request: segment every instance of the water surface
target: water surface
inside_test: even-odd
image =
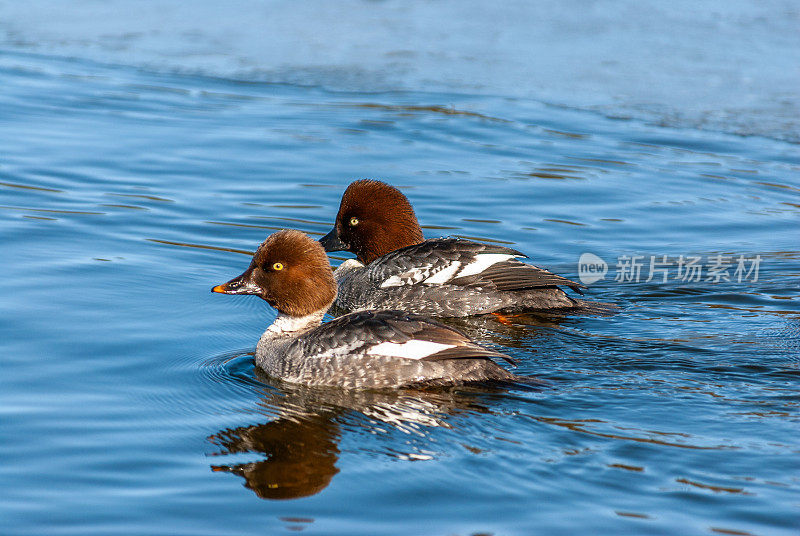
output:
[[[779,129],[759,137],[682,125],[678,128],[551,104],[528,96],[445,90],[348,91],[199,74],[178,74],[121,62],[101,63],[8,45],[0,56],[0,243],[2,247],[2,335],[0,513],[6,534],[260,534],[302,530],[310,534],[675,534],[795,534],[798,516],[798,370],[800,343],[798,219],[800,215],[800,158],[797,145]],[[343,189],[353,178],[378,177],[404,188],[429,236],[452,235],[499,241],[531,254],[537,264],[574,279],[581,253],[592,252],[610,264],[606,278],[589,286],[587,298],[620,305],[613,317],[528,316],[505,325],[489,319],[458,323],[474,337],[519,359],[518,373],[546,378],[554,387],[542,391],[469,389],[439,392],[351,393],[280,385],[254,370],[249,352],[275,312],[258,299],[212,295],[209,288],[241,272],[258,243],[274,230],[290,226],[317,236],[329,230]],[[620,256],[654,257],[761,258],[757,280],[701,281],[662,280],[614,281]]]

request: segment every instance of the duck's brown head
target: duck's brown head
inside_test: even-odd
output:
[[[239,276],[223,284],[212,288],[213,292],[229,294],[250,294],[259,296],[280,312],[292,316],[302,317],[328,308],[336,297],[336,286],[328,259],[321,245],[304,233],[294,230],[281,230],[271,235],[259,246],[247,270]]]
[[[343,195],[333,230],[320,240],[326,251],[349,251],[355,254],[360,262],[367,264],[385,254],[410,245],[418,244],[424,240],[422,232],[412,207],[408,200],[398,189],[383,182],[374,180],[359,180],[350,184]]]

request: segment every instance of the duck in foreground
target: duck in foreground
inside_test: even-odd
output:
[[[417,315],[393,310],[370,310],[351,313],[321,325],[322,317],[335,299],[336,285],[328,259],[321,245],[302,232],[282,229],[268,237],[259,247],[246,271],[232,280],[212,288],[213,292],[229,294],[250,294],[259,296],[278,311],[278,316],[261,337],[255,350],[255,363],[271,376],[291,383],[359,388],[383,388],[440,386],[489,381],[536,383],[535,379],[516,376],[495,363],[493,358],[514,362],[507,355],[479,346],[459,331]]]
[[[526,255],[513,249],[454,238],[438,238],[425,240],[412,207],[407,198],[397,189],[383,182],[372,180],[359,180],[350,184],[343,195],[333,230],[320,240],[327,252],[345,250],[355,254],[357,259],[344,261],[333,274],[339,286],[336,306],[349,311],[376,308],[395,308],[433,316],[458,317],[491,313],[537,310],[566,310],[579,308],[583,302],[570,298],[559,286],[568,287],[582,295],[580,284],[519,260]]]

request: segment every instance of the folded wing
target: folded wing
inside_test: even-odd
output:
[[[519,261],[524,255],[518,251],[503,246],[484,244],[467,240],[444,238],[427,240],[422,243],[395,251],[380,258],[369,265],[371,276],[384,288],[388,287],[420,284],[429,285],[452,285],[484,288],[501,291],[511,291],[560,286],[566,286],[581,294],[582,285],[538,267]]]
[[[300,351],[308,358],[350,354],[362,354],[378,356],[386,356],[417,360],[436,361],[448,359],[502,359],[514,364],[513,359],[502,353],[479,346],[459,331],[421,316],[400,311],[361,311],[339,317],[317,328],[313,337],[305,337],[297,340],[288,351]]]

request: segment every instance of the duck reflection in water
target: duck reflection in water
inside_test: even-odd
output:
[[[279,417],[267,423],[222,430],[207,439],[221,449],[212,456],[252,453],[265,457],[259,461],[229,465],[211,465],[212,470],[233,473],[245,479],[245,485],[263,499],[291,499],[311,496],[326,488],[339,470],[336,466],[340,452],[338,446],[342,434],[356,426],[374,430],[375,424],[405,432],[411,431],[424,438],[425,428],[453,426],[447,421],[454,415],[468,413],[492,413],[489,408],[478,402],[478,393],[503,392],[498,388],[461,388],[457,391],[452,389],[381,391],[351,391],[333,388],[306,387],[277,382],[256,370],[257,378],[268,386],[261,405],[277,410]]]
[[[269,423],[224,430],[208,438],[222,449],[217,455],[241,453],[257,453],[266,457],[262,460],[234,465],[212,465],[212,470],[230,472],[245,478],[245,485],[263,499],[292,499],[313,495],[326,488],[337,471],[339,427],[330,415],[311,415],[297,418],[280,418]]]

